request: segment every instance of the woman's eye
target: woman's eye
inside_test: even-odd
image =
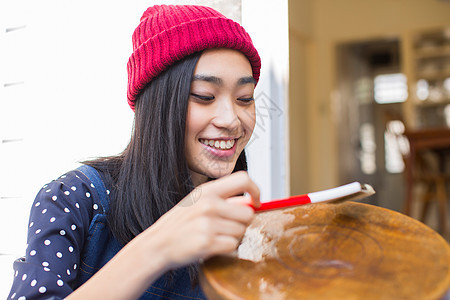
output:
[[[206,96],[200,95],[193,93],[189,94],[195,98],[200,99],[198,100],[209,101],[214,100],[214,96]]]
[[[255,100],[254,97],[250,97],[248,98],[238,98],[239,101],[244,102],[250,102]]]

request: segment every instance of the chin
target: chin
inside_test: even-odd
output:
[[[212,178],[217,179],[231,174],[234,169],[234,166],[233,168],[229,168],[217,170],[207,172],[207,176],[210,178]]]
[[[232,162],[215,162],[210,164],[207,169],[202,172],[204,174],[210,178],[214,178],[215,179],[223,177],[227,175],[229,175],[233,172],[236,162],[234,161]]]

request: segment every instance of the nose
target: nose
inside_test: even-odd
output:
[[[212,122],[214,126],[225,129],[231,132],[236,131],[239,127],[241,123],[239,119],[233,99],[226,97],[228,98],[222,98],[215,102],[217,105],[215,111],[215,116]]]

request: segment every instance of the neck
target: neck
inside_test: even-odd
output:
[[[190,171],[190,173],[193,185],[196,187],[208,181],[208,177],[204,175],[196,173],[197,172]]]

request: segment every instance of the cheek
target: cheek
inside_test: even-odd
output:
[[[203,111],[194,103],[189,103],[188,106],[186,118],[186,127],[185,136],[188,137],[193,137],[205,127],[207,123],[207,120],[205,120],[205,112],[201,112]]]
[[[253,104],[244,108],[243,108],[239,115],[240,120],[242,125],[245,129],[250,137],[254,129],[256,122],[256,120],[255,105]]]

